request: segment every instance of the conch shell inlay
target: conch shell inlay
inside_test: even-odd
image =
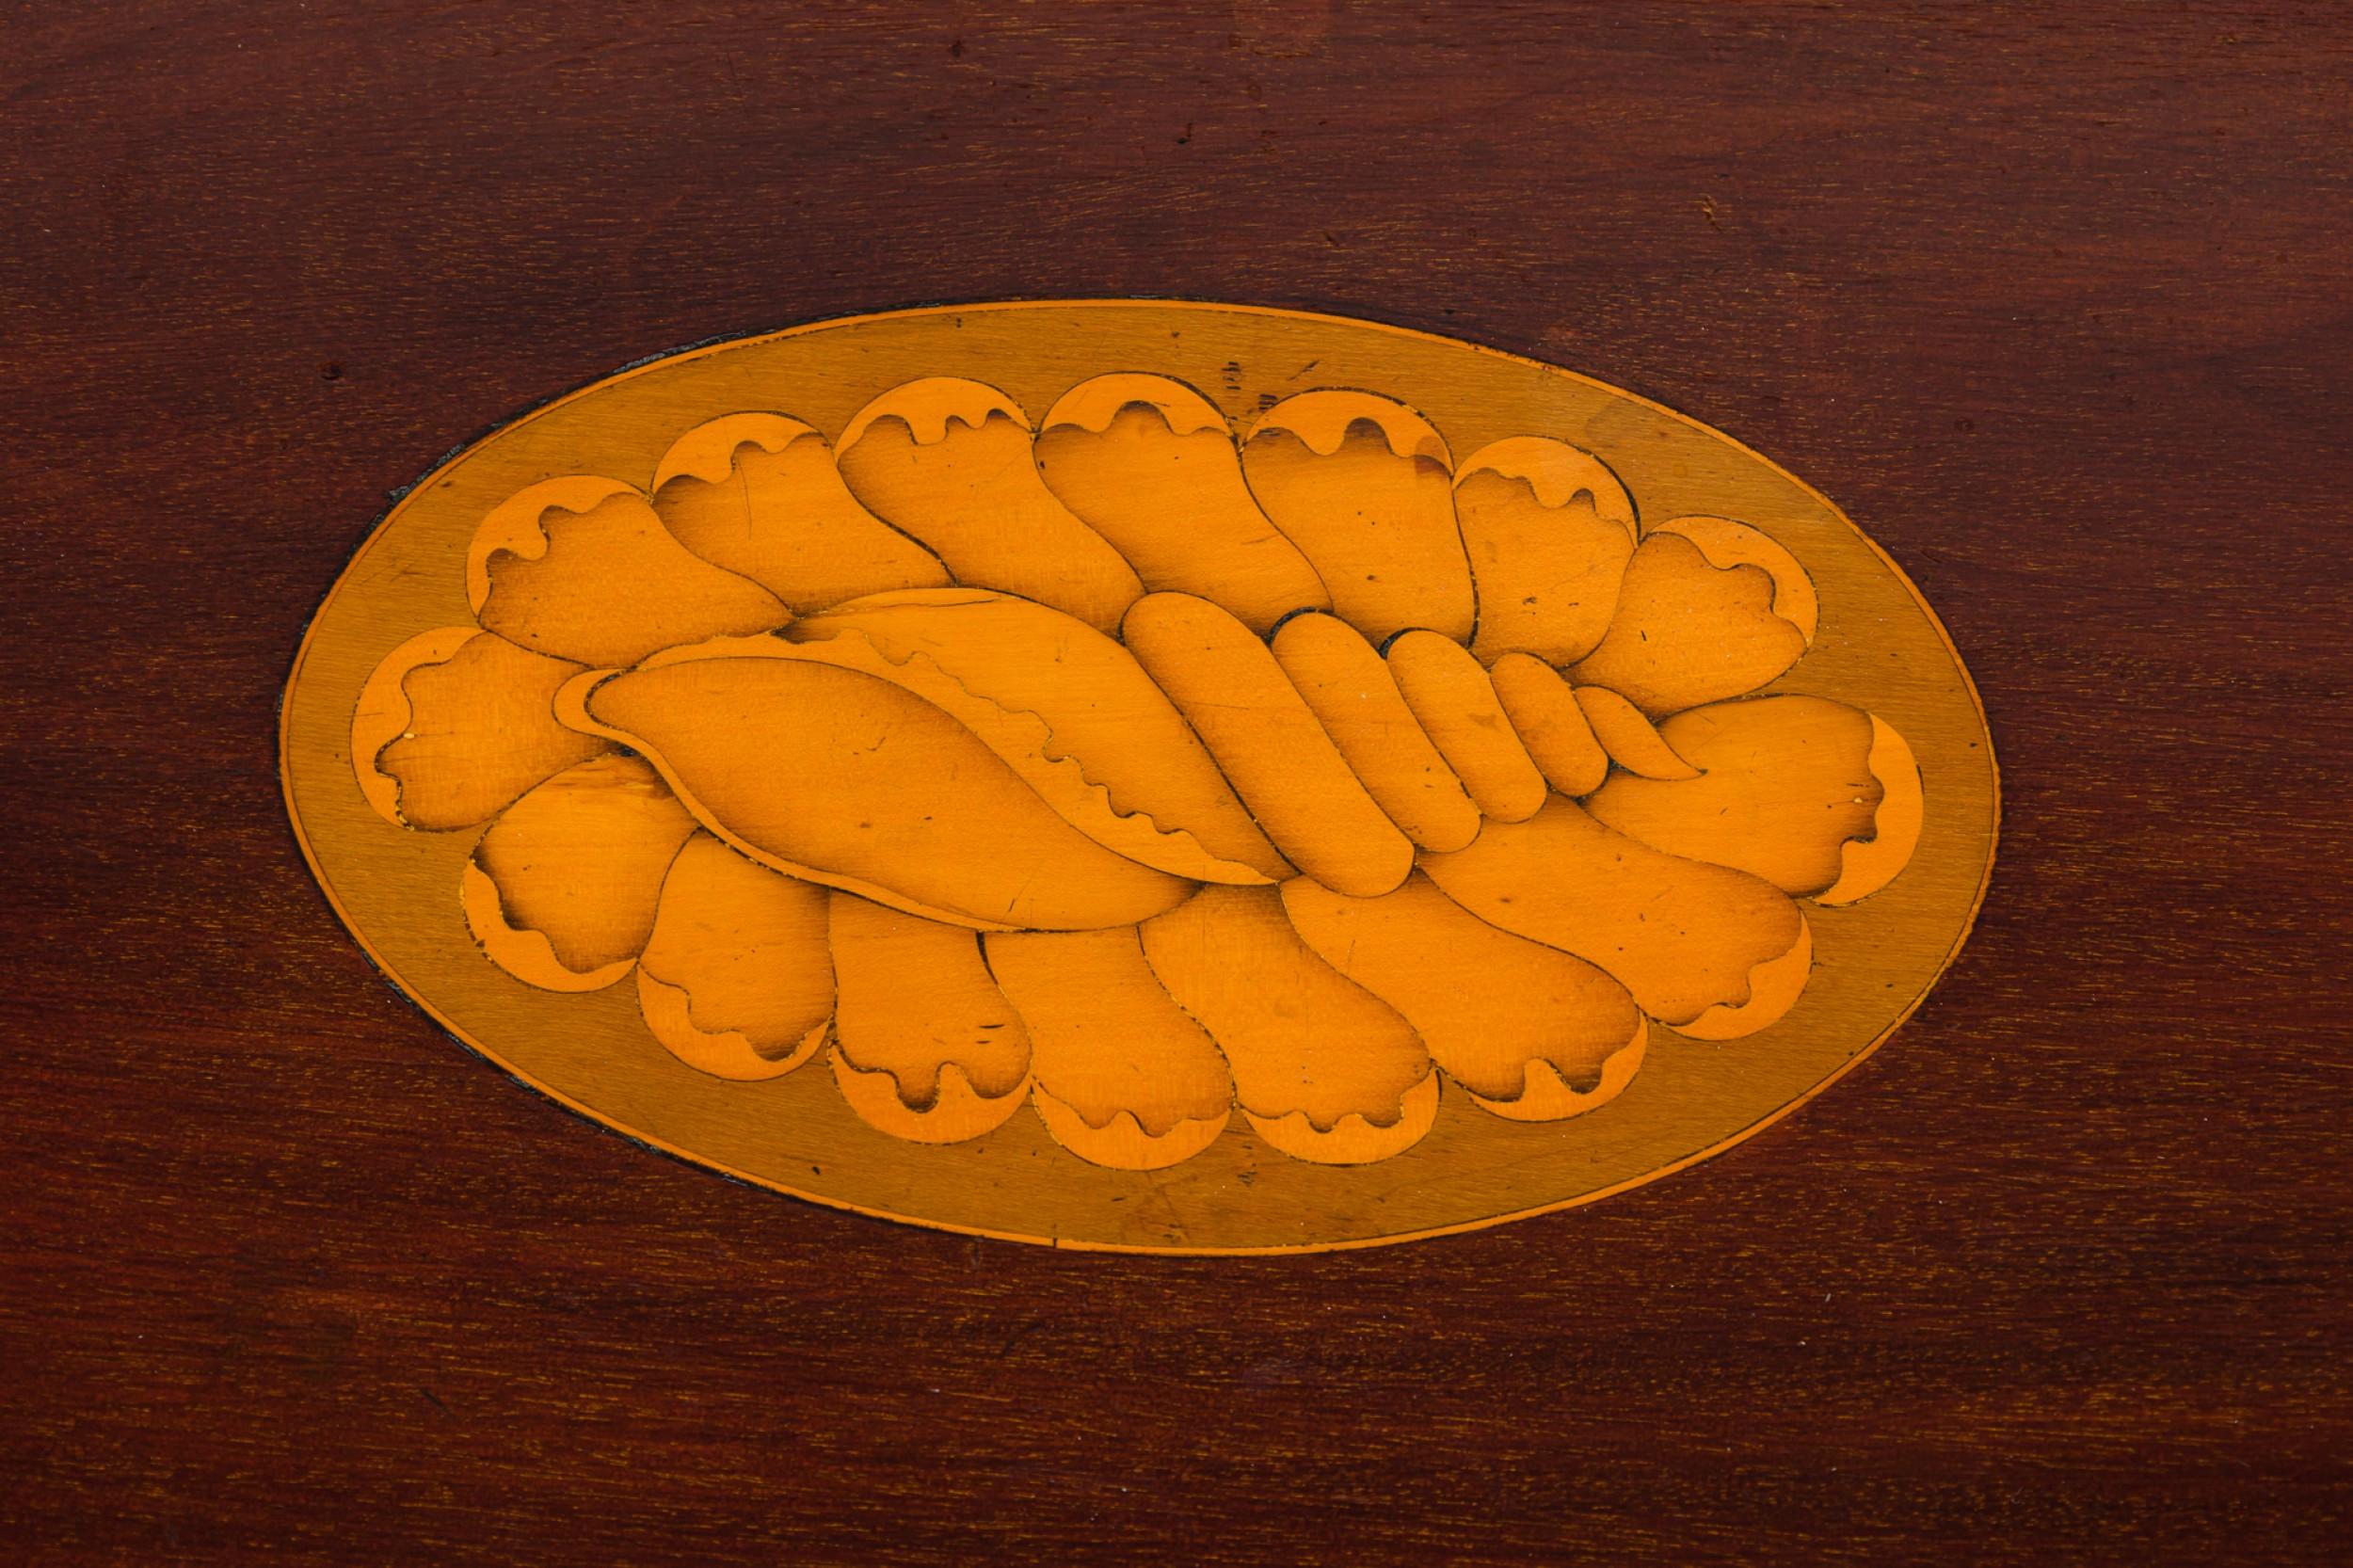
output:
[[[470,840],[446,896],[499,983],[563,994],[633,992],[643,1044],[726,1088],[816,1073],[859,1123],[927,1160],[995,1134],[1027,1106],[1058,1151],[1111,1172],[1166,1172],[1238,1138],[1316,1166],[1371,1166],[1417,1151],[1452,1100],[1468,1115],[1567,1140],[1639,1085],[1657,1041],[1743,1043],[1789,1016],[1822,963],[1813,922],[1901,884],[1936,807],[1911,738],[1845,681],[1816,690],[1806,671],[1837,590],[1758,519],[1659,505],[1596,447],[1543,424],[1464,442],[1401,386],[1305,385],[1249,407],[1133,361],[1061,384],[1040,411],[978,374],[900,378],[832,428],[788,398],[685,424],[654,461],[532,479],[487,508],[447,571],[473,618],[413,630],[373,664],[349,710],[348,777],[391,836]]]

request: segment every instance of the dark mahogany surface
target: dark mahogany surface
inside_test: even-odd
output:
[[[0,22],[0,397],[7,884],[0,993],[0,1535],[24,1562],[2325,1562],[2353,1535],[2347,849],[2353,666],[2353,21],[2337,6],[1934,7],[473,6],[237,3],[20,6]],[[1565,363],[1714,423],[1824,488],[1921,584],[1981,681],[2006,775],[2005,843],[1975,941],[1913,1022],[1833,1093],[1715,1162],[1587,1209],[1400,1249],[1256,1262],[1068,1256],[840,1216],[656,1157],[537,1097],[450,1042],[373,972],[306,874],[279,802],[275,704],[304,620],[393,491],[484,427],[651,352],[829,315],[947,299],[1122,295],[1216,297],[1375,316]]]

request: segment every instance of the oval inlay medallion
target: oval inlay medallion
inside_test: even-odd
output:
[[[449,1031],[530,1083],[629,1135],[756,1182],[870,1215],[1067,1246],[1209,1253],[1356,1246],[1467,1228],[1586,1201],[1691,1163],[1763,1128],[1839,1077],[1909,1016],[1962,942],[1991,870],[1997,786],[1983,714],[1950,641],[1902,573],[1821,496],[1727,438],[1617,388],[1474,345],[1365,322],[1220,304],[1081,301],[932,309],[822,324],[656,360],[559,400],[473,443],[414,488],[361,547],[313,619],[285,695],[282,763],[291,815],[324,889],[372,957]]]

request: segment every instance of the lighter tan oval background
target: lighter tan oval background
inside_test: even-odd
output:
[[[828,1205],[926,1225],[1076,1247],[1182,1252],[1296,1250],[1374,1244],[1493,1224],[1591,1200],[1693,1163],[1755,1132],[1831,1083],[1882,1041],[1919,1002],[1964,940],[1991,868],[1997,815],[1995,764],[1976,694],[1939,622],[1903,575],[1825,499],[1729,438],[1626,392],[1557,368],[1441,338],[1360,321],[1225,305],[1081,301],[941,308],[819,324],[664,358],[564,397],[472,445],[419,484],[362,545],[324,602],[300,648],[281,712],[284,786],[298,838],[334,907],[384,971],[459,1039],[567,1105],[647,1143],[744,1178]],[[475,834],[402,832],[375,816],[354,783],[349,720],[362,682],[383,656],[420,630],[470,622],[462,562],[483,514],[526,483],[579,472],[644,481],[680,431],[745,408],[787,411],[834,436],[878,390],[921,376],[971,376],[1041,410],[1077,381],[1109,371],[1158,372],[1198,386],[1238,419],[1309,385],[1382,391],[1420,409],[1459,451],[1532,432],[1593,450],[1620,473],[1648,517],[1713,513],[1755,523],[1793,551],[1819,585],[1822,621],[1815,648],[1771,687],[1841,698],[1886,717],[1914,746],[1925,786],[1925,828],[1913,861],[1888,888],[1852,908],[1810,907],[1817,968],[1800,1002],[1779,1024],[1729,1044],[1692,1042],[1657,1026],[1645,1067],[1615,1102],[1564,1123],[1525,1124],[1482,1114],[1451,1095],[1422,1143],[1370,1167],[1315,1165],[1277,1153],[1237,1126],[1202,1155],[1158,1173],[1105,1170],[1062,1151],[1028,1106],[999,1130],[965,1145],[923,1145],[894,1139],[859,1122],[823,1071],[744,1084],[699,1074],[648,1036],[631,986],[568,997],[531,989],[492,968],[468,936],[456,890]]]

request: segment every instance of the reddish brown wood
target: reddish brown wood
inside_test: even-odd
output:
[[[800,1561],[2321,1561],[2353,1531],[2345,1183],[2348,583],[2343,486],[2353,438],[2353,25],[2337,7],[1714,8],[372,8],[244,3],[38,8],[0,27],[0,425],[8,435],[7,913],[0,1252],[0,1536],[38,1562]],[[391,490],[468,434],[649,351],[803,319],[942,298],[1126,293],[1222,296],[1378,316],[1568,363],[1718,424],[1826,488],[1920,581],[1983,683],[2009,785],[2004,854],[1979,934],[1921,1015],[1837,1093],[1715,1163],[1593,1208],[1400,1250],[1257,1261],[1112,1259],[954,1240],[794,1205],[636,1150],[470,1060],[373,976],[304,873],[278,801],[273,706],[301,623]]]

